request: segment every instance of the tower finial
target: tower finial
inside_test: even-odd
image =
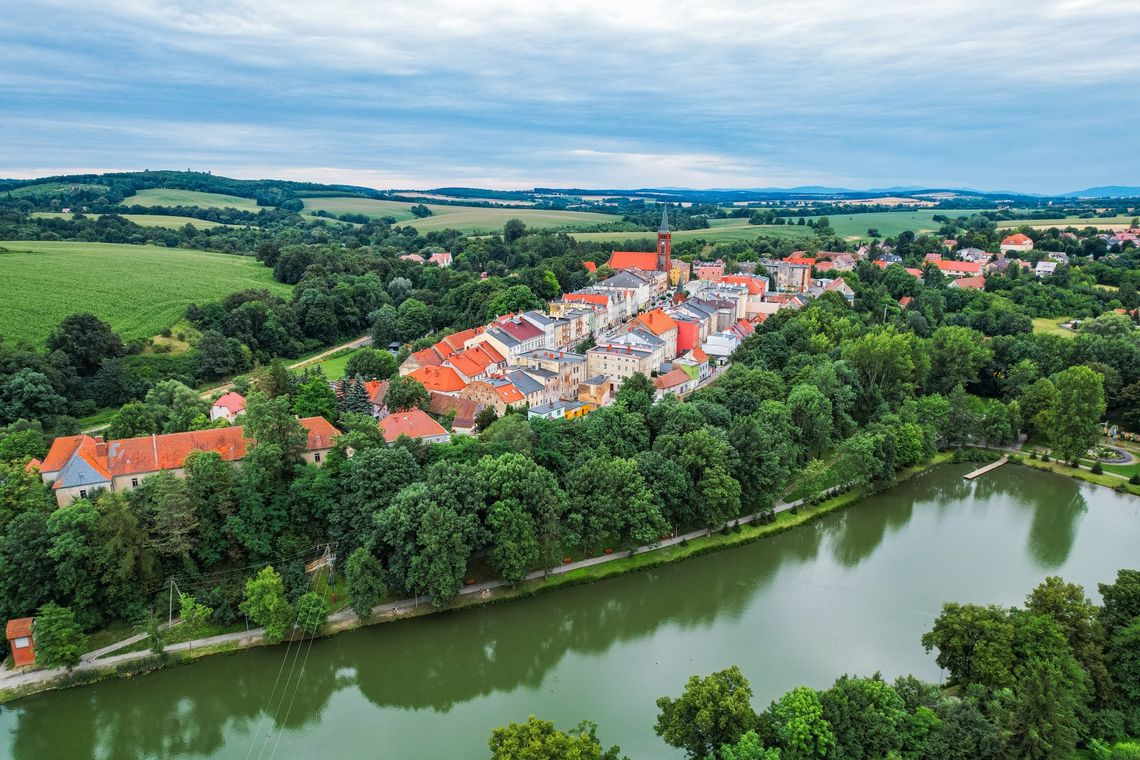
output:
[[[658,232],[669,232],[669,226],[668,222],[667,209],[668,207],[667,204],[663,206],[663,210],[661,223]]]

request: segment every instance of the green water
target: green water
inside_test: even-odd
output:
[[[138,678],[35,696],[2,708],[3,754],[22,760],[61,758],[485,758],[490,728],[535,713],[565,728],[585,717],[597,721],[603,742],[619,744],[632,759],[679,757],[653,735],[656,696],[679,693],[688,676],[739,664],[753,685],[758,709],[797,684],[825,687],[841,673],[897,675],[910,672],[937,682],[940,671],[918,642],[945,600],[1015,604],[1047,574],[1082,583],[1094,598],[1096,582],[1111,580],[1118,568],[1140,566],[1140,500],[1057,476],[1008,465],[972,483],[961,479],[965,466],[946,466],[818,522],[751,545],[659,569],[485,609],[376,626],[288,650],[283,646],[243,652]]]

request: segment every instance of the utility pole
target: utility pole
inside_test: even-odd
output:
[[[169,598],[168,621],[168,628],[172,626],[173,614],[173,596],[175,585],[174,577],[172,575],[169,580]]]

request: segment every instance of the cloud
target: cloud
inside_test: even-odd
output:
[[[1140,128],[1140,112],[1129,105],[1140,57],[1126,53],[1140,45],[1140,2],[1070,0],[917,4],[908,0],[764,2],[712,0],[686,7],[670,2],[571,0],[556,4],[501,0],[366,4],[336,0],[107,0],[96,8],[76,0],[33,0],[8,9],[0,20],[0,118],[13,138],[0,143],[0,174],[51,165],[171,165],[203,162],[215,169],[262,168],[275,175],[314,167],[423,184],[446,178],[526,184],[702,184],[847,182],[866,185],[921,182],[1051,190],[1123,180],[1138,169],[1131,137]]]

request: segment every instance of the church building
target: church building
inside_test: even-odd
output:
[[[671,233],[668,225],[667,206],[663,210],[661,223],[658,231],[656,251],[643,252],[639,251],[613,251],[608,264],[614,271],[636,268],[648,272],[663,272],[668,276],[672,269],[671,254]]]

